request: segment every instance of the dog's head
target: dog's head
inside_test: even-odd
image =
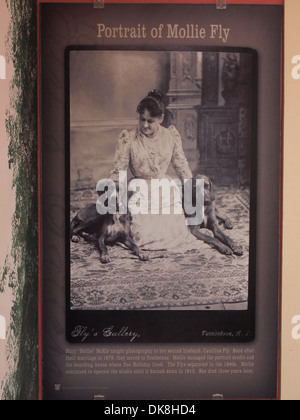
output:
[[[214,189],[213,182],[211,178],[207,176],[202,174],[199,174],[193,177],[193,195],[196,194],[196,182],[194,182],[195,181],[201,179],[199,180],[204,180],[204,190],[205,206],[211,205],[214,200],[215,202],[215,194]]]
[[[97,211],[96,207],[96,203],[89,203],[82,209],[78,213],[74,218],[71,223],[70,232],[71,236],[80,234],[83,232],[90,233],[94,233],[96,228],[103,222],[103,218]]]
[[[108,207],[109,203],[116,203],[116,211],[119,212],[120,204],[120,199],[121,201],[119,190],[119,182],[116,182],[112,181],[108,183],[108,180],[103,180],[103,183],[99,182],[97,186],[97,190],[99,197],[101,197],[105,194],[106,199],[104,203],[104,207]]]

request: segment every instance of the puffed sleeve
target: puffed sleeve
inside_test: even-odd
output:
[[[128,131],[124,130],[122,132],[119,137],[115,155],[114,166],[114,167],[110,174],[110,178],[114,181],[118,181],[119,179],[119,172],[122,171],[127,171],[129,166],[130,160],[130,136]]]
[[[171,133],[174,143],[174,148],[172,158],[172,164],[175,170],[177,175],[180,179],[182,181],[186,179],[189,179],[193,177],[189,164],[184,152],[182,144],[182,140],[180,135],[176,128],[174,126],[170,126],[169,129]]]

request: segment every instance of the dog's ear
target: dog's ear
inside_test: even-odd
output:
[[[209,178],[210,184],[210,190],[211,200],[214,201],[215,201],[216,197],[215,194],[215,190],[214,183],[212,178]]]
[[[117,193],[118,193],[120,189],[120,185],[119,181],[115,181],[115,184]]]
[[[70,237],[72,238],[74,234],[74,229],[80,224],[79,219],[77,214],[73,219],[70,225]]]
[[[185,202],[185,201],[191,197],[193,201],[194,195],[195,195],[193,189],[196,182],[196,178],[194,177],[186,181],[184,183],[182,187],[182,201],[183,207]]]

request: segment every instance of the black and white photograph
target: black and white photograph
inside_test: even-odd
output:
[[[249,252],[255,248],[255,203],[256,123],[255,106],[257,85],[255,51],[244,49],[216,49],[196,51],[140,51],[134,50],[70,48],[67,54],[68,106],[67,126],[69,153],[69,164],[67,182],[70,217],[67,240],[70,244],[69,279],[70,311],[248,311],[250,283],[255,281],[250,274],[256,257]],[[191,222],[190,212],[185,208],[185,195],[189,194],[192,205],[197,201],[198,185],[202,185],[203,201],[202,215]],[[98,205],[100,201],[108,203],[111,198],[115,205],[115,212],[100,214]],[[107,185],[116,185],[113,195]],[[190,181],[190,188],[185,189],[186,181]],[[170,192],[166,189],[169,185],[173,186]]]

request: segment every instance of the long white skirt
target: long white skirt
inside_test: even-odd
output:
[[[181,214],[177,214],[182,206],[181,192],[179,188],[173,187],[171,195],[167,196],[162,194],[162,190],[153,187],[151,180],[146,180],[148,187],[147,195],[139,191],[140,200],[146,200],[147,214],[132,214],[131,234],[136,244],[143,249],[148,250],[172,250],[181,248],[188,249],[186,248],[195,249],[196,238],[191,234],[186,222],[186,219],[182,209]],[[153,204],[158,214],[153,214]],[[165,177],[163,178],[170,180],[172,178]]]

